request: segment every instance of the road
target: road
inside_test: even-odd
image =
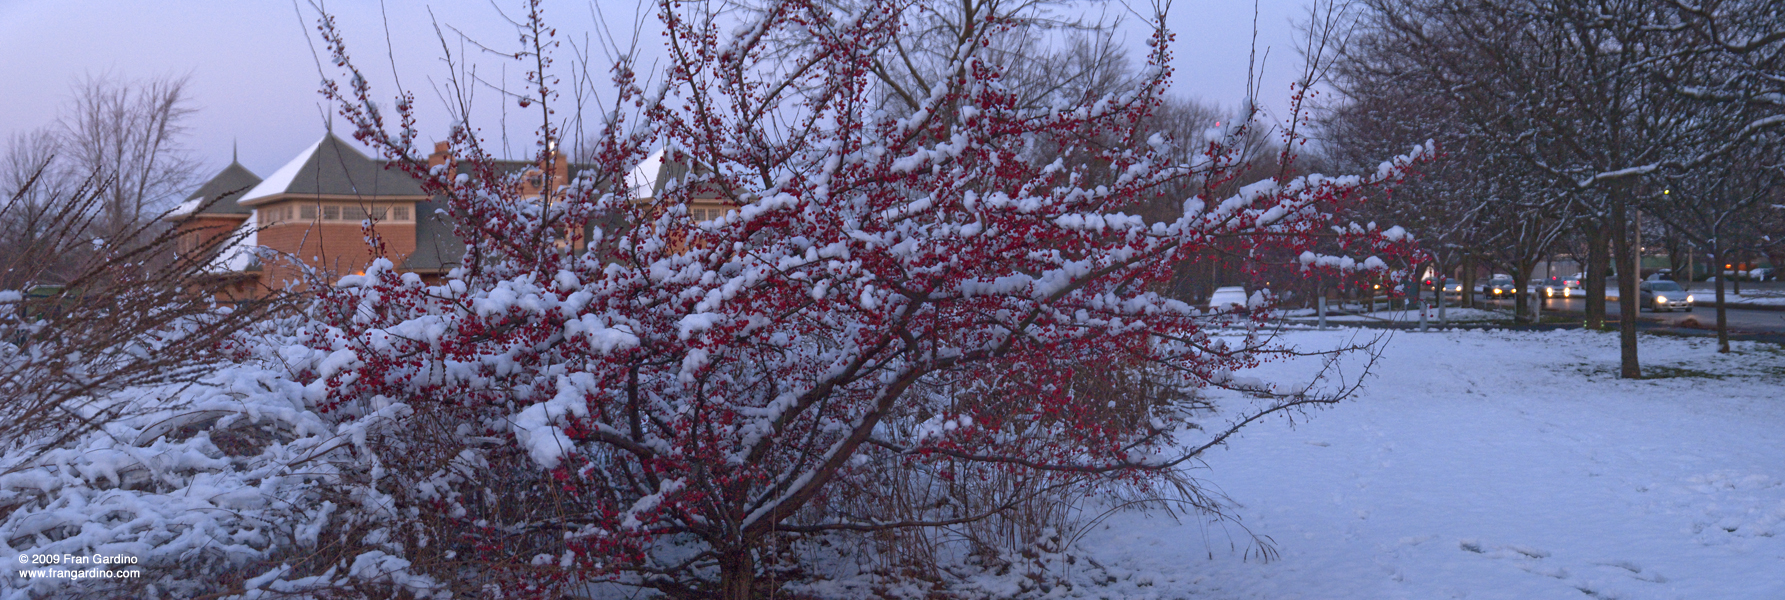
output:
[[[1727,309],[1727,317],[1730,331],[1764,333],[1785,333],[1785,312],[1747,309]],[[1700,306],[1691,311],[1665,312],[1639,312],[1639,319],[1665,326],[1699,329],[1715,327],[1716,312],[1715,308]],[[1546,316],[1555,315],[1584,316],[1585,299],[1552,299],[1545,303],[1544,312]],[[1477,300],[1484,306],[1508,310],[1512,309],[1512,300]],[[1614,317],[1620,313],[1617,301],[1607,301],[1608,316]],[[1688,319],[1696,319],[1701,327],[1689,327]]]

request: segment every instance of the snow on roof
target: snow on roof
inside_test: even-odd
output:
[[[205,202],[205,198],[194,198],[183,202],[171,211],[168,215],[170,217],[186,217],[192,215]]]
[[[665,150],[659,149],[646,157],[627,177],[627,183],[636,198],[645,198],[653,196],[657,186],[657,181],[662,173]]]
[[[312,145],[276,171],[266,179],[242,196],[238,202],[247,202],[256,199],[275,195],[283,192],[290,187],[294,179],[322,144],[329,136],[325,134]]]
[[[258,211],[254,211],[231,235],[232,239],[228,245],[220,249],[216,257],[206,268],[207,272],[216,273],[241,272],[255,264],[259,247],[257,236]]]

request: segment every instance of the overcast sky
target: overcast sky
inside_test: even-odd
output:
[[[69,97],[71,84],[84,75],[109,73],[129,79],[163,74],[190,75],[197,115],[191,120],[190,146],[212,171],[229,163],[232,143],[239,142],[241,163],[263,178],[317,139],[324,131],[323,101],[317,92],[321,78],[312,53],[314,14],[300,16],[290,0],[0,0],[0,137],[49,124]],[[336,0],[327,4],[348,36],[356,58],[386,99],[394,93],[388,79],[393,61],[406,86],[417,93],[423,138],[443,137],[450,119],[431,87],[446,75],[429,10],[441,22],[500,49],[511,49],[517,37],[488,0],[383,0],[393,46],[387,58],[380,3],[375,0]],[[1233,107],[1244,97],[1254,12],[1251,0],[1175,0],[1169,25],[1176,34],[1174,92]],[[1306,0],[1258,0],[1258,47],[1270,53],[1261,80],[1260,103],[1281,114],[1300,63],[1292,21],[1302,18]],[[548,14],[565,39],[583,40],[602,18],[613,27],[627,27],[639,10],[639,0],[596,0],[592,5],[584,2],[547,2]],[[499,61],[483,59],[480,76],[500,80]],[[480,115],[488,135],[499,114]],[[493,93],[484,92],[479,104],[494,108]],[[1141,56],[1141,35],[1135,34],[1133,55]],[[507,78],[518,81],[519,69],[510,65]],[[495,0],[495,6],[521,5],[518,1]],[[514,128],[523,137],[529,128]],[[1119,3],[1106,10],[1123,11]]]

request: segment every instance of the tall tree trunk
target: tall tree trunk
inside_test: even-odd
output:
[[[1620,315],[1621,378],[1640,379],[1642,375],[1638,358],[1636,327],[1639,308],[1638,289],[1639,276],[1629,268],[1636,263],[1629,233],[1630,225],[1627,208],[1626,185],[1618,185],[1613,192],[1611,223],[1613,249],[1617,262]]]
[[[1606,274],[1609,258],[1608,244],[1609,240],[1603,223],[1588,223],[1587,230],[1588,257],[1584,266],[1585,318],[1584,326],[1589,329],[1599,330],[1605,328],[1606,304]]]
[[[1725,302],[1725,277],[1719,276],[1716,281],[1715,295],[1716,301],[1716,327],[1718,339],[1718,352],[1727,354],[1730,350]],[[1711,250],[1715,264],[1722,264],[1727,258],[1724,253],[1719,240],[1713,231]]]
[[[1515,296],[1514,300],[1515,316],[1515,322],[1533,322],[1530,303],[1533,290],[1529,289],[1529,282],[1536,265],[1535,261],[1522,260],[1514,265],[1514,286]]]
[[[1462,283],[1461,306],[1472,308],[1475,306],[1474,299],[1476,278],[1474,257],[1466,255],[1462,261],[1462,270],[1461,279]]]

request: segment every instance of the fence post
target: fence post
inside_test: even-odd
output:
[[[1420,328],[1422,332],[1429,331],[1427,319],[1427,307],[1423,299],[1419,304]]]
[[[1325,296],[1323,295],[1318,298],[1317,304],[1318,322],[1318,327],[1321,331],[1326,329],[1326,310],[1327,302]]]

